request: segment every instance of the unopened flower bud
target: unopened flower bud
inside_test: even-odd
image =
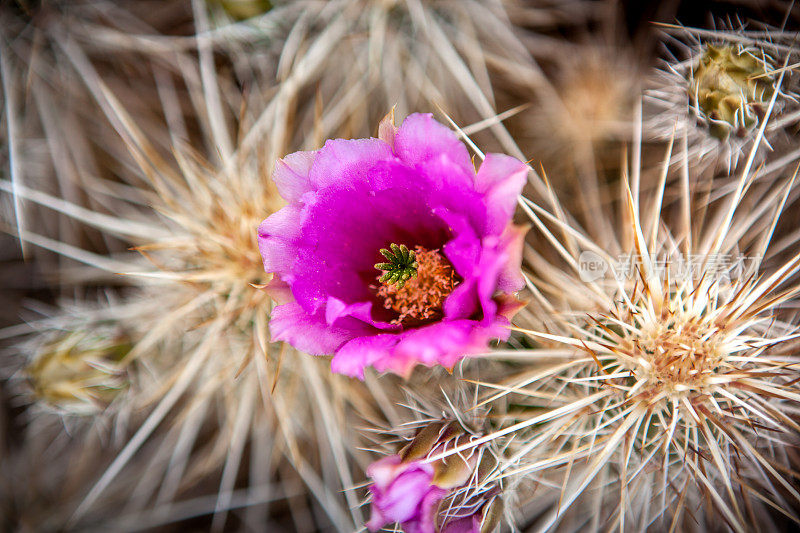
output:
[[[472,477],[479,462],[479,454],[476,449],[469,449],[430,461],[428,459],[469,441],[473,437],[458,422],[433,422],[420,430],[413,440],[398,454],[385,457],[370,465],[366,473],[373,481],[370,491],[372,495],[372,517],[367,525],[373,531],[393,522],[400,522],[405,532],[434,532],[441,501],[452,491],[461,487]]]
[[[46,404],[61,411],[73,414],[91,414],[108,405],[128,385],[117,364],[129,352],[131,344],[125,335],[101,330],[91,332],[81,331],[66,333],[42,347],[31,364],[26,369],[26,373],[31,383],[34,395]]]
[[[774,89],[767,69],[769,65],[767,56],[759,57],[752,52],[732,45],[722,45],[718,46],[707,44],[693,68],[690,83],[690,99],[693,107],[708,124],[710,133],[721,140],[726,139],[732,131],[738,136],[742,137],[755,127],[763,111],[762,107],[772,96]]]

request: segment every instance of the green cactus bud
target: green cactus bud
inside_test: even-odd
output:
[[[208,0],[211,2],[220,5],[229,16],[236,20],[245,20],[268,12],[273,6],[269,0]]]
[[[496,530],[503,516],[504,506],[504,502],[500,496],[495,496],[492,500],[483,507],[481,524],[480,529],[480,533],[491,533]]]
[[[693,66],[690,79],[690,101],[692,107],[708,124],[711,135],[721,140],[727,139],[732,132],[738,136],[743,137],[755,127],[774,91],[773,79],[769,72],[771,68],[771,59],[764,54],[756,55],[755,51],[745,50],[733,45],[716,45],[706,44],[701,55]]]
[[[128,385],[118,364],[130,350],[131,344],[127,337],[109,332],[99,332],[78,331],[65,333],[43,346],[25,370],[32,387],[34,395],[42,402],[60,411],[72,414],[91,414],[108,405]]]

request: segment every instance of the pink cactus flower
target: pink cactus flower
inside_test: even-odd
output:
[[[491,339],[507,340],[509,320],[519,306],[512,294],[524,286],[520,270],[523,231],[511,224],[517,198],[525,182],[528,167],[513,157],[489,153],[476,172],[465,145],[448,129],[426,114],[413,114],[398,128],[386,120],[381,125],[379,138],[328,141],[319,151],[292,153],[277,163],[273,179],[288,205],[262,222],[257,233],[265,269],[276,276],[267,288],[278,303],[270,319],[271,336],[317,356],[333,354],[332,371],[361,378],[366,367],[408,376],[416,364],[451,368],[464,356],[485,352]]]

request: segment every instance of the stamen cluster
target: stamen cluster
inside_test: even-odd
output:
[[[403,284],[385,283],[378,288],[378,296],[384,299],[384,307],[400,314],[393,322],[400,324],[418,323],[439,319],[443,314],[443,307],[445,299],[451,294],[458,282],[457,276],[448,260],[437,250],[430,251],[418,246],[410,254],[416,258],[415,264],[417,265],[416,275]],[[383,280],[384,275],[379,280]]]

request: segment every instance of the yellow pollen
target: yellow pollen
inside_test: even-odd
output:
[[[458,277],[449,261],[437,250],[431,251],[421,247],[415,247],[416,261],[418,263],[417,276],[409,279],[399,290],[396,284],[381,284],[378,288],[377,294],[384,299],[384,308],[393,310],[400,315],[391,322],[406,326],[438,319],[443,315],[443,305],[445,300],[454,289],[459,281]]]

